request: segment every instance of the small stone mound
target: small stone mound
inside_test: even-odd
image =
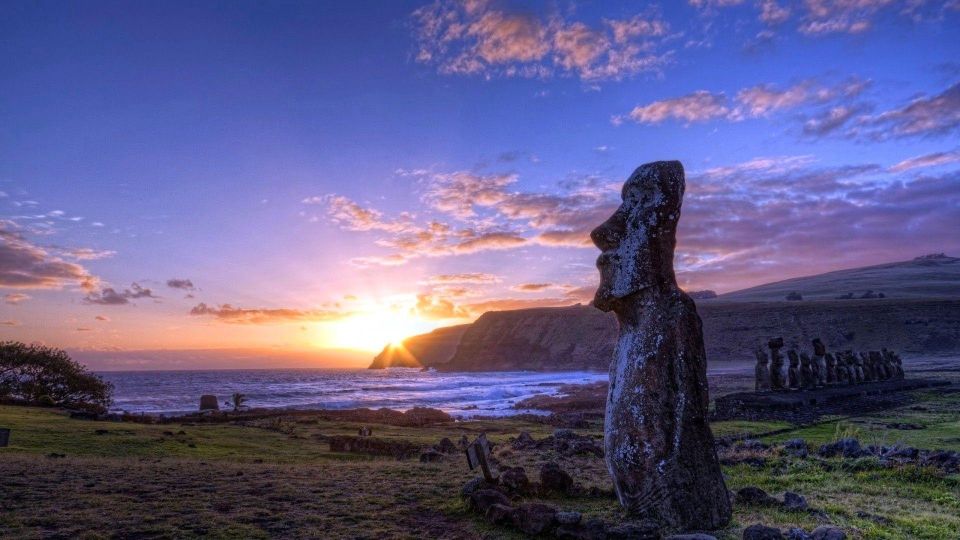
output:
[[[540,503],[524,503],[519,506],[513,516],[514,525],[523,532],[529,535],[538,535],[552,528],[556,523],[557,508],[551,505]]]
[[[548,462],[541,466],[540,475],[540,479],[541,489],[545,492],[554,492],[562,494],[566,494],[570,492],[574,483],[572,477],[555,462]]]
[[[485,515],[488,509],[493,505],[498,504],[509,507],[511,502],[508,497],[499,491],[491,489],[483,489],[473,492],[469,497],[469,504],[472,509],[480,513]]]
[[[499,482],[508,493],[519,495],[527,495],[531,493],[531,484],[527,476],[523,467],[511,467],[503,470],[500,475]]]

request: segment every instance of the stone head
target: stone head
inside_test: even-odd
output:
[[[636,169],[621,189],[622,203],[610,218],[591,232],[592,241],[602,252],[597,261],[597,266],[600,272],[600,284],[595,296],[594,305],[604,311],[616,311],[624,299],[638,292],[654,287],[676,287],[673,263],[676,233],[685,186],[684,170],[680,161],[662,161],[645,164]]]

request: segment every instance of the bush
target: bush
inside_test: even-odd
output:
[[[71,359],[64,350],[38,345],[28,345],[18,342],[0,342],[0,399],[11,401],[76,408],[97,412],[105,412],[112,401],[113,386]]]

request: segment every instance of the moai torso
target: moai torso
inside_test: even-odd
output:
[[[611,367],[604,430],[605,459],[619,501],[631,517],[650,519],[675,529],[715,529],[725,526],[731,519],[731,506],[707,418],[708,398],[705,351],[701,323],[694,302],[677,286],[673,266],[676,228],[684,189],[684,173],[680,162],[657,162],[640,166],[622,187],[622,204],[613,215],[591,233],[592,240],[603,251],[597,261],[601,279],[593,305],[603,311],[615,311],[620,324],[619,337]]]
[[[796,350],[792,349],[788,351],[789,364],[788,375],[788,385],[790,389],[797,389],[801,387],[801,376],[799,360]]]
[[[815,364],[812,363],[809,355],[805,352],[800,352],[801,376],[801,383],[803,388],[815,388],[817,378]]]
[[[837,377],[836,360],[831,353],[826,353],[824,357],[826,365],[826,384],[832,384],[838,382]]]
[[[774,338],[767,343],[770,350],[771,389],[776,390],[781,390],[787,387],[784,371],[784,359],[779,350],[783,347],[784,343],[782,338]]]
[[[768,358],[766,352],[759,346],[755,352],[756,357],[755,376],[755,391],[766,391],[771,389],[771,383],[770,370],[768,364]]]

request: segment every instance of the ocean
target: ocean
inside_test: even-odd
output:
[[[99,374],[115,385],[113,412],[161,414],[165,415],[198,411],[200,395],[215,394],[223,405],[235,391],[244,394],[249,407],[307,409],[387,408],[405,410],[415,407],[434,407],[459,417],[486,415],[495,416],[537,411],[519,411],[511,407],[518,401],[537,394],[555,394],[561,384],[583,384],[607,379],[607,374],[598,372],[509,372],[445,373],[408,368],[393,368],[384,370],[352,369],[294,369],[106,372]]]

